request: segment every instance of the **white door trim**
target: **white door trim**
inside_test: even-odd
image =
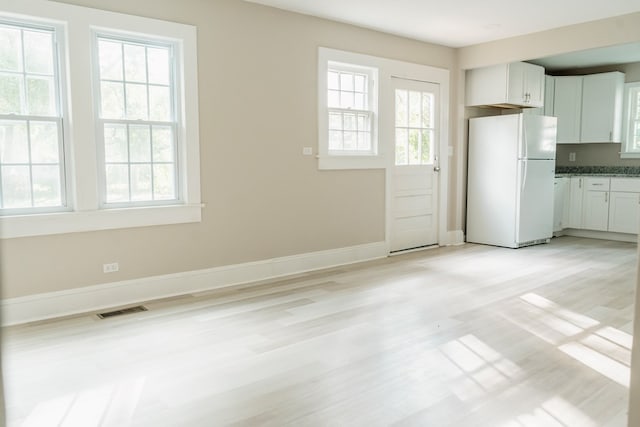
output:
[[[449,132],[450,122],[449,118],[450,92],[450,70],[397,61],[389,61],[390,66],[380,73],[379,123],[379,140],[381,144],[388,144],[384,151],[390,154],[386,158],[385,177],[385,240],[387,247],[387,252],[390,253],[391,246],[390,239],[391,228],[392,190],[392,172],[394,165],[394,157],[395,149],[390,145],[394,140],[394,90],[390,80],[396,78],[439,84],[440,88],[439,105],[439,122],[438,143],[440,158],[440,176],[438,180],[438,216],[437,237],[439,246],[454,244],[456,235],[448,232],[447,221],[449,167]]]

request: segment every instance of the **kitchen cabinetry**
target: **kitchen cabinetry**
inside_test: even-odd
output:
[[[555,88],[555,77],[547,75],[545,75],[544,92],[544,100],[543,115],[548,116],[554,116],[554,110]]]
[[[554,214],[553,231],[556,232],[560,231],[566,227],[568,216],[568,203],[567,203],[570,179],[562,177],[563,178],[555,178],[554,183]]]
[[[568,228],[582,228],[583,198],[583,184],[584,178],[580,177],[571,177],[569,185],[568,202],[568,220],[565,225]]]
[[[583,76],[565,76],[554,78],[553,115],[558,118],[557,129],[557,143],[580,143],[582,99]]]
[[[608,227],[609,231],[616,232],[638,234],[640,217],[640,179],[620,178],[612,178],[610,190],[609,222]]]
[[[610,178],[585,178],[584,184],[582,228],[591,230],[608,231],[609,196],[609,188]]]
[[[630,234],[638,234],[640,230],[640,178],[612,177],[586,177],[577,176],[569,178],[556,178],[554,214],[554,232],[560,231],[567,228]],[[561,180],[565,180],[564,188]],[[564,208],[558,207],[564,203]],[[564,197],[564,202],[560,200]]]
[[[477,106],[490,105],[508,107],[544,107],[544,68],[537,65],[521,62],[503,64],[469,70],[466,73],[466,106]]]
[[[583,76],[581,127],[580,140],[587,143],[602,142],[621,142],[621,132],[623,101],[624,73],[618,72],[610,72]]]

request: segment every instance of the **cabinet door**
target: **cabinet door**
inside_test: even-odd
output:
[[[518,62],[508,64],[508,102],[517,105],[527,105],[527,98],[525,92],[525,82],[526,64]]]
[[[606,231],[608,230],[609,191],[585,191],[584,195],[583,210],[583,229]]]
[[[618,192],[610,192],[609,221],[609,231],[614,232],[638,234],[640,217],[640,193]]]
[[[532,107],[544,107],[545,91],[545,81],[544,68],[533,64],[525,63],[524,88],[526,103]]]
[[[582,228],[583,200],[583,184],[584,178],[577,177],[570,178],[568,218],[566,225],[567,228]]]
[[[554,115],[558,118],[557,131],[557,143],[580,143],[580,131],[582,100],[582,76],[567,76],[565,77],[555,77],[554,105]]]
[[[564,227],[564,221],[565,203],[567,187],[566,185],[568,179],[564,178],[555,178],[554,183],[554,213],[553,232],[561,231]]]
[[[555,116],[554,109],[555,87],[555,78],[552,76],[545,75],[545,84],[544,107],[544,111],[543,115],[548,116]]]
[[[624,74],[617,72],[586,75],[583,80],[581,134],[581,142],[620,142],[623,99]]]

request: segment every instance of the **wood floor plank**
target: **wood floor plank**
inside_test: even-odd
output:
[[[149,311],[99,321],[93,313],[3,329],[2,350],[9,426],[236,426],[516,426],[625,426],[635,285],[636,244],[564,237],[547,244],[514,250],[473,244],[415,252],[365,263],[148,302]]]

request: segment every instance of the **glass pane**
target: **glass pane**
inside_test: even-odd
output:
[[[129,82],[140,82],[145,83],[147,82],[146,75],[146,60],[145,47],[136,45],[124,44],[124,60],[125,80]]]
[[[422,95],[422,127],[429,128],[433,127],[432,121],[432,117],[433,95],[429,93],[423,92]]]
[[[344,150],[357,150],[357,133],[354,131],[348,131],[350,132],[345,131],[344,134]]]
[[[354,91],[354,87],[353,74],[349,73],[340,73],[340,89],[343,91]]]
[[[31,207],[31,186],[28,166],[2,166],[2,182],[3,204],[3,208],[20,208]]]
[[[43,78],[27,77],[27,90],[28,108],[29,114],[45,116],[56,116],[55,96],[53,79],[45,77]]]
[[[640,120],[640,88],[633,91],[633,95],[630,95],[635,97],[635,119]]]
[[[128,165],[114,165],[106,164],[106,200],[108,203],[129,201],[128,174]]]
[[[342,115],[343,114],[330,112],[329,115],[329,129],[336,130],[341,130],[342,128]]]
[[[409,141],[408,160],[409,164],[415,165],[416,164],[420,164],[420,152],[419,154],[420,146],[420,131],[413,129],[409,130]]]
[[[407,127],[408,123],[408,115],[407,106],[408,102],[406,90],[395,90],[395,118],[396,126]]]
[[[27,130],[27,125],[26,121],[0,121],[0,163],[6,164],[15,163],[29,163],[29,158]]]
[[[153,162],[174,162],[174,145],[172,128],[167,126],[154,126],[152,130],[153,150]]]
[[[414,91],[409,91],[409,127],[420,127],[421,123],[421,93]]]
[[[366,151],[370,151],[371,149],[371,142],[370,133],[368,132],[358,132],[358,150]]]
[[[118,162],[128,162],[128,151],[127,142],[126,125],[120,124],[105,124],[104,127],[105,160],[107,163]]]
[[[30,124],[31,156],[33,163],[59,163],[59,144],[58,125],[54,122],[32,122]]]
[[[150,130],[149,126],[143,125],[132,125],[129,129],[129,140],[130,162],[151,162],[151,151]]]
[[[354,108],[362,110],[366,109],[365,104],[365,99],[363,94],[359,93],[355,93],[354,96]]]
[[[21,48],[21,41],[20,30],[11,28],[4,28],[0,27],[0,70],[13,71],[22,71]]]
[[[354,106],[354,93],[352,92],[340,92],[340,107],[343,108],[353,108]]]
[[[175,178],[174,165],[170,164],[157,164],[153,166],[153,185],[154,199],[159,200],[176,199],[175,184]]]
[[[21,99],[22,95],[23,80],[23,76],[1,75],[0,73],[0,114],[22,114],[22,103]]]
[[[406,165],[408,162],[408,156],[407,158],[408,150],[407,148],[408,144],[408,134],[406,129],[399,128],[401,129],[396,129],[396,154],[395,165]]]
[[[146,164],[142,165],[131,165],[131,201],[145,201],[152,200],[152,189],[151,166],[150,164]]]
[[[100,78],[104,80],[116,80],[123,81],[123,76],[122,49],[122,44],[110,41],[100,40],[98,45],[99,53]]]
[[[329,131],[329,150],[342,150],[343,148],[342,137],[342,132],[340,131]]]
[[[344,115],[344,129],[347,130],[355,130],[357,129],[356,124],[356,114],[346,113]]]
[[[101,82],[101,100],[102,118],[117,119],[124,118],[124,86],[122,83],[106,82]]]
[[[357,129],[360,131],[367,131],[369,130],[367,124],[368,120],[368,117],[363,115],[358,115],[357,120]]]
[[[33,190],[34,206],[38,207],[53,206],[59,206],[62,204],[61,197],[60,171],[58,166],[52,166],[33,166],[32,170],[33,182]]]
[[[126,115],[127,119],[141,119],[145,120],[148,118],[147,97],[147,86],[142,84],[126,84]]]
[[[148,80],[151,83],[166,85],[169,85],[170,81],[170,73],[169,50],[165,48],[147,48],[148,70],[149,76]]]
[[[25,65],[25,71],[28,73],[33,73],[53,75],[53,58],[52,35],[50,32],[29,31],[24,31],[24,43]]]
[[[339,91],[332,90],[328,90],[328,107],[333,108],[339,108],[340,106],[339,95]]]
[[[169,121],[172,117],[170,92],[169,87],[159,86],[149,86],[149,108],[150,120],[159,121]]]
[[[339,75],[338,73],[333,71],[329,71],[328,74],[328,89],[332,89],[339,90]]]
[[[433,131],[429,130],[422,130],[421,153],[421,164],[431,164],[431,145],[432,135]]]
[[[357,92],[362,92],[362,93],[366,92],[366,80],[367,80],[365,75],[361,75],[357,74],[354,79],[354,90]]]

